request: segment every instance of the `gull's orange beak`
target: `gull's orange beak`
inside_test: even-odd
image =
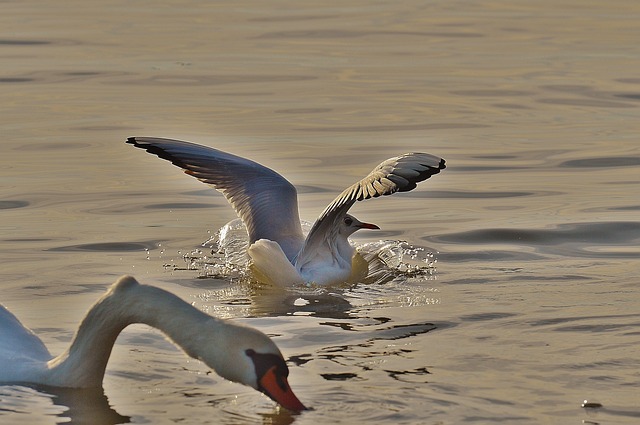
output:
[[[308,410],[299,400],[293,392],[290,387],[285,376],[279,375],[277,372],[277,367],[273,366],[259,379],[259,386],[262,392],[288,410],[295,411]]]

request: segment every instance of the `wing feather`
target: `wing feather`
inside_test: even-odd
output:
[[[294,186],[283,177],[274,171],[253,161],[212,148],[187,142],[170,139],[147,137],[131,137],[126,142],[166,160],[183,169],[185,173],[194,177],[222,192],[247,227],[250,243],[260,239],[268,239],[279,243],[287,255],[291,258],[298,252],[304,240],[300,223],[297,200],[297,192]]]
[[[342,219],[349,209],[355,202],[381,196],[390,195],[396,192],[406,192],[414,189],[418,183],[425,180],[446,168],[444,159],[430,154],[422,153],[407,153],[384,161],[376,167],[364,178],[346,189],[329,204],[314,224],[296,261],[303,263],[307,260],[306,257],[312,256],[317,244],[321,244],[338,221]]]

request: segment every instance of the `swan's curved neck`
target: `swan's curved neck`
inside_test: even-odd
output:
[[[82,322],[69,348],[59,356],[49,361],[42,380],[51,385],[67,387],[101,387],[108,360],[117,337],[126,326],[135,323],[141,323],[149,325],[160,330],[193,357],[197,345],[198,323],[217,320],[194,308],[171,293],[155,287],[137,284],[133,278],[124,278],[93,305]]]

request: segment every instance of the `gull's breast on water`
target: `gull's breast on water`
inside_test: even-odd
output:
[[[327,258],[322,261],[317,261],[308,267],[298,270],[289,261],[279,245],[275,242],[261,238],[249,247],[248,252],[251,259],[250,269],[253,278],[260,282],[280,286],[288,286],[302,284],[312,284],[325,285],[338,283],[359,282],[368,275],[368,263],[357,251],[349,264],[341,264],[334,259]]]
[[[295,267],[291,263],[278,243],[265,239],[260,239],[253,243],[247,250],[248,254],[251,259],[251,271],[254,278],[261,282],[271,284],[278,286],[288,286],[305,283],[304,279]]]

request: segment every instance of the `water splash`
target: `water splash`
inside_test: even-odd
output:
[[[405,241],[383,240],[356,246],[358,254],[366,261],[368,267],[368,273],[363,283],[381,284],[398,279],[405,280],[412,278],[430,279],[435,278],[437,260],[434,253],[428,251],[424,248],[411,245]]]
[[[404,241],[386,240],[356,245],[357,256],[356,263],[360,262],[363,269],[367,271],[364,277],[353,283],[379,284],[386,283],[396,280],[405,281],[414,278],[425,280],[435,279],[436,273],[436,261],[435,254],[422,247],[416,247]],[[245,226],[240,219],[235,219],[225,225],[197,248],[183,255],[187,270],[198,270],[200,278],[214,278],[251,280],[249,268],[250,260],[247,253],[248,243],[248,238]],[[305,221],[301,221],[302,227],[305,234],[311,229],[312,223]]]

